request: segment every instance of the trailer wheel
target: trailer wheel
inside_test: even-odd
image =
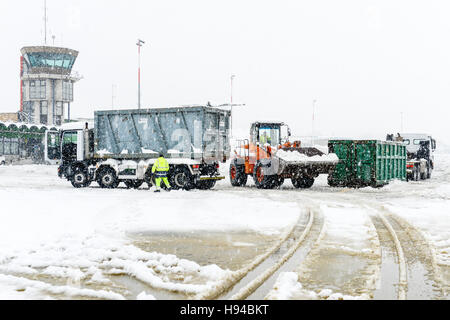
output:
[[[275,188],[280,188],[284,183],[284,178],[282,177],[275,176],[274,181],[275,184]]]
[[[233,187],[234,186],[241,187],[246,185],[248,176],[245,174],[245,170],[244,166],[240,165],[237,165],[236,162],[230,164],[230,181]]]
[[[83,168],[79,167],[75,167],[73,177],[72,175],[71,182],[72,186],[76,188],[84,188],[89,186],[91,182],[88,176],[88,174]]]
[[[297,178],[292,178],[291,181],[295,188],[307,189],[312,187],[314,183],[315,179],[314,178],[306,177],[301,177]]]
[[[128,190],[129,189],[137,189],[145,182],[142,180],[125,180],[124,182]]]
[[[193,178],[191,172],[185,167],[177,167],[169,177],[169,181],[172,188],[172,189],[177,190],[182,189],[186,190],[190,190],[194,188],[195,186],[193,182]]]
[[[111,168],[104,168],[98,175],[97,181],[101,188],[110,189],[112,189],[117,188],[120,182],[117,178],[115,171]]]

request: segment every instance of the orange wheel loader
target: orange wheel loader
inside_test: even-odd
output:
[[[256,122],[252,124],[250,132],[250,139],[239,140],[232,156],[229,173],[232,186],[246,186],[248,176],[252,176],[255,184],[257,188],[266,189],[278,188],[283,184],[285,179],[291,179],[292,183],[295,188],[310,188],[314,183],[316,177],[320,174],[328,174],[334,169],[339,160],[335,154],[326,155],[316,148],[310,147],[301,147],[301,141],[289,142],[290,130],[288,126],[281,122]],[[287,130],[287,137],[282,139],[281,134],[282,128]]]

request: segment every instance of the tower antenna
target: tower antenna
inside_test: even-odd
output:
[[[47,44],[47,9],[46,0],[44,0],[44,42],[46,46]]]

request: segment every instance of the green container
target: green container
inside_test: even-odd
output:
[[[394,179],[402,180],[406,180],[406,167],[407,157],[406,146],[398,142],[390,142],[374,140],[329,140],[329,152],[336,154],[341,161],[334,170],[328,177],[328,182],[330,186],[354,187],[363,187],[367,186],[378,187],[384,186]]]

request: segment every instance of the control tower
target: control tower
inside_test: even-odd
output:
[[[66,48],[43,46],[34,46],[21,48],[20,71],[21,82],[20,91],[20,113],[21,121],[38,124],[53,125],[59,126],[64,122],[65,116],[66,109],[70,120],[70,103],[74,100],[73,89],[74,83],[81,79],[80,77],[72,74],[72,68],[78,55],[78,51],[73,50]]]

